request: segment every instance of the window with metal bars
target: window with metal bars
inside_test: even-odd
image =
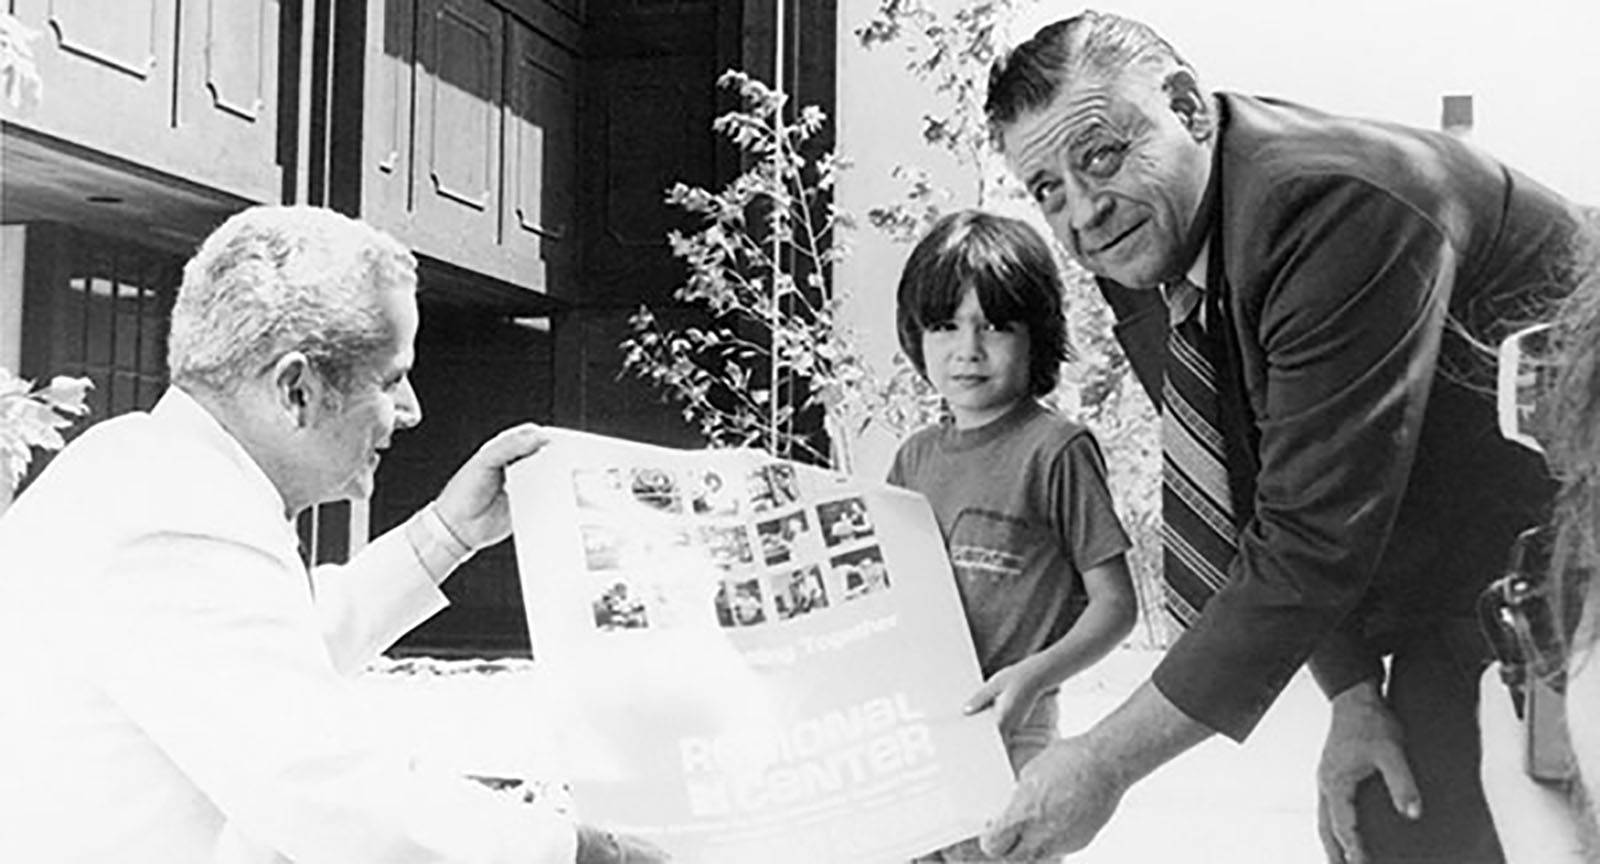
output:
[[[166,344],[169,317],[181,272],[181,260],[176,256],[81,232],[75,232],[63,291],[54,300],[54,324],[49,355],[52,373],[85,376],[95,383],[89,397],[92,422],[153,406],[167,385]]]

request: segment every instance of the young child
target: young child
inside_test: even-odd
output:
[[[896,455],[888,482],[925,494],[930,501],[946,543],[985,682],[963,707],[969,713],[993,708],[1015,771],[1056,739],[1056,694],[1060,684],[1100,659],[1129,633],[1137,611],[1124,554],[1130,544],[1113,510],[1103,460],[1092,434],[1036,401],[1054,389],[1066,351],[1062,285],[1049,249],[1039,234],[1023,222],[974,210],[943,216],[914,248],[901,276],[897,298],[898,335],[902,350],[948,405],[948,418],[907,438]],[[972,838],[918,860],[927,861],[986,860]]]

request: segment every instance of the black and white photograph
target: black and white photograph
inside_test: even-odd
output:
[[[811,613],[827,607],[828,598],[821,568],[817,565],[811,565],[801,568],[772,574],[769,578],[773,588],[776,611],[779,620],[786,620]]]
[[[714,600],[718,622],[723,627],[748,627],[766,623],[767,617],[760,580],[755,577],[744,580],[724,580],[718,590]]]
[[[739,515],[742,495],[737,482],[730,481],[728,473],[719,469],[709,468],[704,470],[689,472],[689,484],[693,514],[698,516],[731,517]]]
[[[640,629],[649,626],[645,601],[630,583],[621,579],[609,582],[593,602],[593,614],[595,627],[603,631]]]
[[[572,476],[575,500],[580,508],[605,510],[617,507],[628,502],[628,492],[623,472],[616,468],[575,469]]]
[[[586,568],[591,571],[614,570],[623,566],[624,545],[625,541],[623,534],[614,527],[590,524],[580,526]]]
[[[769,566],[787,564],[808,553],[816,545],[814,532],[806,511],[798,510],[773,519],[757,523],[756,528],[762,553],[762,562]]]
[[[756,512],[775,510],[797,503],[801,497],[794,466],[781,463],[771,463],[752,471],[746,478],[751,507]]]
[[[704,525],[699,527],[698,532],[700,543],[704,546],[711,561],[719,567],[730,570],[750,567],[755,559],[747,527],[743,523],[727,525]]]
[[[656,510],[674,514],[683,512],[683,501],[682,492],[675,474],[665,469],[649,467],[634,467],[629,472],[629,489],[634,500]]]
[[[851,551],[829,558],[829,565],[833,571],[835,583],[843,586],[845,598],[851,599],[889,588],[889,578],[882,551],[877,545]]]
[[[816,508],[818,519],[826,545],[832,547],[872,537],[874,533],[874,528],[868,514],[866,503],[860,496],[819,503]]]
[[[843,581],[845,599],[852,599],[886,590],[891,586],[887,566],[878,547],[871,547],[853,554],[850,558],[843,560],[834,558],[833,565]]]

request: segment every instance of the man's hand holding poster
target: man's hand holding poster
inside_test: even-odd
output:
[[[975,833],[1005,804],[1014,781],[991,712],[964,717],[960,706],[982,682],[938,528],[924,499],[911,493],[747,451],[682,451],[557,430],[545,454],[512,467],[508,475],[519,567],[536,661],[567,700],[555,709],[579,817],[651,838],[687,863],[903,861]]]

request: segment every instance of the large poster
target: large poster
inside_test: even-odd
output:
[[[960,705],[980,684],[980,672],[936,525],[926,501],[915,494],[747,451],[680,451],[556,429],[546,451],[508,471],[518,563],[536,662],[566,699],[554,711],[578,817],[650,837],[685,861],[705,864],[899,862],[973,834],[1003,806],[1014,782],[991,712],[964,717]]]

